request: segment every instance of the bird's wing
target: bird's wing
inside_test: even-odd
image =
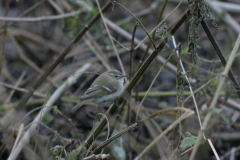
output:
[[[83,95],[81,100],[83,100],[91,98],[96,98],[104,96],[112,93],[116,91],[115,87],[110,88],[100,85],[94,85],[92,86],[88,89],[87,90],[84,95]]]

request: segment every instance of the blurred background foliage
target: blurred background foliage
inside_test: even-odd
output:
[[[66,159],[77,159],[76,147],[81,145],[99,120],[97,113],[101,112],[105,113],[107,108],[98,109],[92,104],[86,105],[74,113],[70,110],[79,100],[85,91],[91,84],[98,74],[107,70],[100,57],[112,68],[121,70],[119,63],[101,17],[79,41],[36,91],[21,111],[12,112],[23,96],[37,80],[52,64],[77,35],[99,11],[95,1],[91,0],[84,1],[76,0],[25,0],[21,1],[11,0],[2,0],[0,10],[0,48],[1,52],[0,89],[0,114],[1,120],[0,133],[1,159],[7,159],[10,154],[17,135],[20,123],[25,124],[24,132],[51,96],[71,76],[86,63],[92,64],[70,88],[66,89],[54,103],[49,112],[43,116],[42,122],[38,126],[33,136],[23,148],[17,159],[55,159],[59,158]],[[198,8],[206,21],[226,59],[228,59],[237,37],[240,32],[240,3],[234,0],[210,1],[195,0],[183,1],[179,8],[174,9],[180,1],[176,0],[166,0],[166,6],[163,11],[162,20],[175,10],[156,31],[154,42],[157,46],[168,31],[181,17],[186,10],[190,9],[187,19],[174,34],[177,43],[181,43],[181,51],[180,56],[194,91],[202,87],[195,95],[202,121],[208,112],[213,114],[205,134],[212,142],[221,159],[240,159],[239,149],[240,133],[240,112],[239,98],[235,91],[233,83],[227,78],[217,104],[213,110],[209,110],[208,107],[219,84],[220,75],[224,68],[210,41],[200,23]],[[190,109],[195,110],[192,98],[185,100],[190,94],[188,85],[178,63],[179,60],[175,52],[169,61],[176,71],[165,66],[159,75],[143,104],[138,119],[142,119],[159,110],[181,106],[176,99],[180,98],[184,107]],[[110,159],[133,159],[166,128],[176,120],[179,115],[175,112],[157,116],[149,121],[125,134],[105,147],[104,154],[110,154]],[[141,158],[146,159],[180,159],[185,160],[189,159],[191,151],[184,155],[179,155],[184,151],[194,145],[200,129],[196,114],[194,114],[172,130]],[[115,26],[109,28],[127,75],[130,75],[130,57],[131,39],[136,20],[125,10],[117,4],[113,4],[103,15]],[[138,106],[155,76],[163,64],[156,58],[141,78],[138,86],[134,87],[131,100],[126,99],[127,103],[122,113],[117,115],[118,120],[115,124],[113,119],[109,120],[110,126],[114,125],[113,135],[130,125],[136,122],[136,113],[134,108]],[[156,25],[158,17],[163,6],[165,0],[134,0],[128,1],[124,0],[119,2],[134,14],[141,22],[149,33]],[[207,142],[199,147],[195,160],[210,160],[215,158],[211,148]],[[145,50],[140,47],[133,52],[132,74],[136,73]],[[171,39],[165,47],[158,55],[166,59],[175,50]],[[232,69],[238,82],[239,82],[240,55],[239,50],[233,64]],[[93,149],[106,140],[108,130],[106,127],[92,145]],[[147,36],[139,24],[134,38],[141,40]],[[100,6],[104,6],[108,1],[100,1]],[[70,138],[75,140],[73,144],[68,145]],[[48,19],[55,16],[61,17],[53,20]],[[66,18],[61,18],[68,14],[72,14]],[[143,42],[146,46],[149,39]],[[9,17],[7,21],[1,17]],[[30,17],[33,21],[27,21]],[[122,33],[123,29],[128,33]],[[139,92],[136,99],[136,92]]]

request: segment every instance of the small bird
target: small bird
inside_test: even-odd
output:
[[[108,106],[114,103],[115,99],[123,92],[124,87],[123,85],[124,81],[124,77],[128,77],[124,75],[119,71],[117,70],[110,70],[103,73],[97,78],[94,81],[91,86],[90,86],[82,97],[78,104],[77,104],[71,109],[74,111],[76,110],[84,104],[86,103],[93,102],[97,104],[101,107]]]

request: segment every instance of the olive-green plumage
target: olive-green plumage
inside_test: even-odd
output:
[[[123,86],[124,78],[125,76],[120,71],[116,70],[111,70],[103,73],[97,78],[94,81],[90,87],[85,93],[78,104],[74,106],[72,110],[75,110],[82,106],[84,104],[89,102],[93,102],[99,105],[100,106],[108,106],[114,103],[115,99],[121,94],[123,90]]]

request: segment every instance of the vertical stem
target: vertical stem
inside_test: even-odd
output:
[[[214,48],[217,53],[217,54],[219,57],[224,67],[225,65],[226,67],[226,60],[217,42],[212,34],[210,29],[208,27],[205,21],[203,20],[202,19],[201,24],[207,35]],[[236,79],[232,70],[231,69],[230,67],[229,74],[228,72],[229,77],[233,83],[237,93],[239,96],[240,98],[240,87]]]
[[[162,18],[163,13],[166,7],[168,0],[165,0],[161,8],[160,14],[159,14],[156,25],[154,26],[157,26],[160,22]],[[145,50],[140,62],[139,66],[141,66],[142,62],[144,61],[146,57],[148,52],[151,45],[151,41],[149,41],[147,46],[146,50]],[[154,30],[154,32],[152,34],[152,39],[156,38],[155,37],[156,30]]]
[[[212,110],[215,106],[219,97],[219,95],[224,83],[225,83],[226,77],[230,69],[236,54],[239,48],[240,44],[240,33],[239,35],[232,51],[228,61],[225,68],[223,72],[223,76],[221,78],[217,89],[215,93],[212,101],[209,108],[210,109]],[[194,148],[190,157],[190,160],[194,160],[197,150],[202,139],[202,134],[204,130],[206,130],[207,127],[210,119],[212,115],[212,112],[211,112],[207,114],[205,119],[204,120],[203,125],[203,129],[199,131],[197,140]]]
[[[50,66],[48,70],[44,72],[44,74],[36,81],[32,87],[33,88],[30,88],[28,93],[24,95],[22,99],[20,101],[17,107],[15,107],[19,110],[23,109],[24,108],[26,103],[32,95],[35,89],[41,85],[48,76],[57,66],[64,58],[75,45],[89,29],[101,16],[100,17],[100,13],[97,14],[97,15],[93,17],[89,23],[78,33],[76,37],[67,47],[61,54],[54,63]],[[102,11],[103,13],[107,11],[110,7],[111,5],[111,1],[109,1],[102,9]]]
[[[176,49],[177,57],[178,55],[180,65],[184,75],[185,75],[185,78],[189,86],[190,91],[192,95],[193,100],[196,110],[199,122],[201,129],[201,130],[203,129],[200,116],[197,105],[194,94],[193,93],[193,92],[190,82],[188,78],[184,67],[181,60],[179,55],[179,51],[177,50]],[[176,44],[174,36],[172,36],[173,43],[175,48],[176,48]],[[204,132],[203,135],[204,139],[206,139]],[[182,105],[181,107],[183,107]]]
[[[7,30],[7,26],[8,22],[5,22],[4,27],[4,33],[2,39],[2,47],[1,51],[0,60],[1,61],[0,64],[0,81],[1,79],[1,78],[3,67],[5,63],[5,52],[4,54],[6,41]],[[5,17],[9,16],[8,15],[9,7],[9,0],[6,0],[6,4],[5,8],[6,6],[5,10],[6,9],[5,13]]]

